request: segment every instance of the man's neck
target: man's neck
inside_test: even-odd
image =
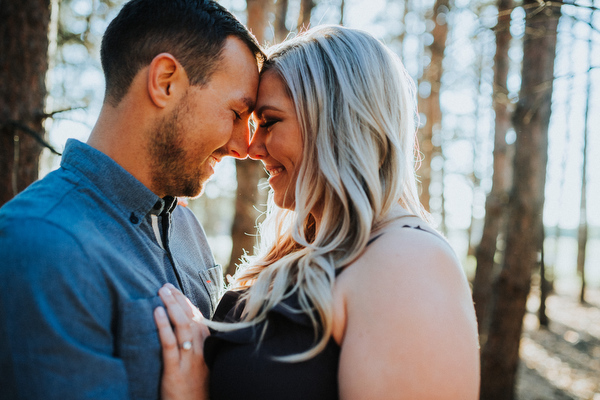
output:
[[[98,119],[88,139],[87,144],[107,155],[147,187],[161,197],[161,193],[156,193],[152,187],[150,160],[148,149],[146,129],[151,121],[143,118],[143,113],[125,104],[114,107],[105,103]]]

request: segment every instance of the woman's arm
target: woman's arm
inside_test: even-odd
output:
[[[156,308],[154,314],[155,321],[157,326],[162,347],[164,369],[161,382],[161,398],[171,400],[185,400],[190,399],[197,400],[208,399],[208,368],[204,362],[203,351],[204,340],[210,334],[207,327],[203,322],[203,317],[197,308],[193,306],[187,298],[171,284],[167,284],[159,290],[159,294],[167,309],[168,315],[162,307]],[[171,327],[172,322],[175,332]]]
[[[474,400],[478,398],[479,382],[479,354],[476,321],[468,283],[453,252],[443,240],[430,233],[411,229],[396,228],[388,231],[369,247],[367,252],[341,275],[336,285],[335,296],[343,299],[343,322],[339,378],[341,399],[407,399],[416,400],[433,399]],[[340,308],[337,301],[336,312]]]

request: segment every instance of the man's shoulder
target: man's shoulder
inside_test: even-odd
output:
[[[81,246],[82,239],[79,234],[84,231],[79,225],[87,220],[86,209],[91,209],[90,205],[85,205],[85,196],[81,195],[78,176],[59,170],[51,173],[44,178],[32,184],[24,191],[0,208],[0,242],[4,248],[2,252],[15,252],[20,253],[38,248],[42,251],[52,248],[54,253],[63,248],[60,244],[68,243],[70,251],[77,251]]]
[[[30,224],[39,224],[46,227],[54,226],[59,229],[79,235],[83,232],[82,225],[87,225],[96,222],[108,206],[102,194],[82,176],[62,168],[52,172],[42,179],[34,183],[0,208],[0,230],[8,224],[21,223],[26,220]]]
[[[56,279],[58,275],[63,276],[74,276],[78,271],[78,266],[90,265],[90,258],[82,240],[67,229],[53,222],[43,218],[31,217],[24,218],[16,216],[14,217],[0,218],[0,279],[8,278],[12,279],[43,276],[49,279]]]
[[[50,173],[42,179],[35,182],[28,187],[0,208],[0,219],[9,218],[43,218],[55,209],[63,204],[66,209],[71,209],[70,205],[64,203],[69,201],[72,196],[76,194],[80,179],[75,175],[61,169]]]

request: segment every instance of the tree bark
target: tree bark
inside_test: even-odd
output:
[[[477,267],[473,284],[473,298],[475,306],[481,345],[483,345],[487,336],[487,327],[489,304],[491,300],[492,276],[495,263],[494,261],[497,248],[497,239],[502,227],[502,216],[507,204],[510,179],[510,161],[507,156],[507,150],[506,135],[511,126],[507,84],[509,65],[508,51],[512,37],[510,31],[510,12],[513,7],[513,0],[499,0],[498,5],[499,18],[496,28],[496,51],[494,59],[494,88],[493,103],[495,114],[495,123],[492,188],[486,200],[485,206],[486,210],[482,237],[475,253],[477,263]]]
[[[235,208],[235,215],[232,227],[232,250],[229,264],[225,272],[234,275],[236,268],[236,264],[245,251],[252,254],[256,243],[256,223],[259,213],[254,206],[266,203],[266,198],[258,190],[257,186],[260,179],[265,173],[261,162],[245,159],[247,160],[236,160],[236,170],[238,187]],[[248,19],[246,23],[261,44],[264,39],[264,34],[267,24],[267,16],[272,4],[272,0],[247,0]]]
[[[526,302],[530,287],[532,271],[537,262],[543,207],[547,160],[548,128],[551,110],[551,102],[557,29],[560,7],[546,4],[542,6],[535,0],[525,0],[523,6],[527,13],[523,52],[522,81],[519,99],[513,118],[513,124],[517,133],[513,174],[513,185],[508,204],[508,224],[504,265],[495,284],[496,300],[491,314],[489,334],[482,353],[481,385],[480,398],[487,400],[514,400],[516,376],[519,359],[519,347]]]
[[[310,28],[310,23],[312,11],[315,5],[314,0],[300,0],[300,11],[298,20],[297,25],[297,31],[300,32],[306,30]]]
[[[5,0],[0,8],[0,207],[38,178],[39,157],[43,148],[36,139],[34,133],[42,140],[44,135],[43,123],[44,115],[44,105],[46,94],[45,78],[48,67],[48,33],[50,18],[50,0]]]
[[[433,138],[434,130],[440,127],[442,116],[440,106],[440,95],[441,79],[443,71],[443,59],[446,46],[446,42],[448,30],[445,15],[440,16],[440,14],[446,14],[449,9],[449,0],[436,0],[434,7],[433,20],[435,24],[433,31],[433,42],[429,47],[431,54],[431,61],[428,67],[424,70],[422,81],[428,82],[431,86],[430,95],[426,98],[419,97],[419,109],[426,117],[425,125],[421,128],[419,136],[419,146],[423,156],[419,171],[421,186],[420,200],[425,209],[429,211],[430,194],[429,189],[431,182],[431,162],[435,154],[439,153],[439,147],[433,145]]]

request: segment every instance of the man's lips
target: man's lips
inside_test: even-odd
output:
[[[214,168],[216,164],[220,162],[222,160],[219,158],[217,158],[213,156],[212,155],[209,159],[210,166]]]

